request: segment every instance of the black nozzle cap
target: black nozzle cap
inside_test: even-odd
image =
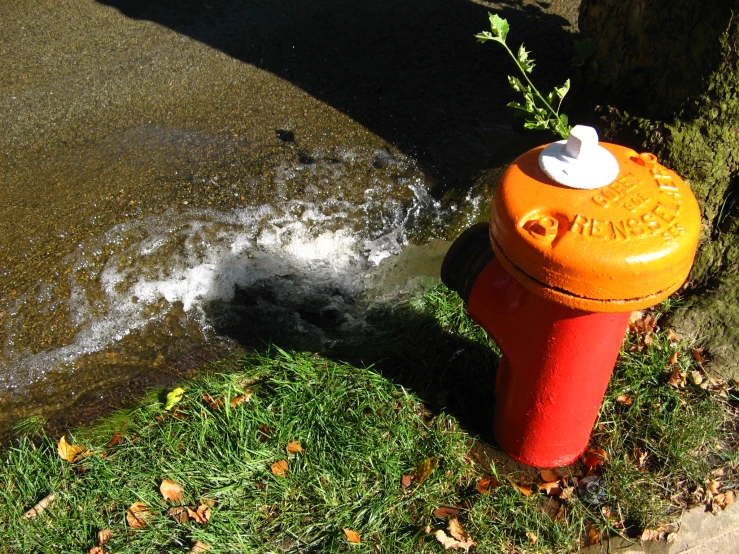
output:
[[[489,235],[489,225],[486,221],[475,225],[464,231],[454,242],[447,253],[442,264],[441,273],[442,282],[449,288],[455,291],[467,302],[475,282],[482,271],[494,257]]]

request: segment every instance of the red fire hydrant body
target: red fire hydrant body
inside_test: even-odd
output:
[[[489,227],[481,224],[465,232],[449,250],[442,269],[442,280],[466,299],[470,316],[488,332],[502,350],[495,388],[496,404],[493,426],[495,437],[506,453],[521,462],[540,467],[559,467],[574,462],[585,449],[615,363],[632,310],[655,305],[682,286],[692,265],[700,230],[700,211],[691,190],[677,175],[658,164],[655,157],[615,145],[599,143],[594,145],[615,159],[617,165],[602,187],[572,188],[555,181],[556,171],[540,160],[544,146],[530,151],[513,162],[501,179],[494,196]],[[570,168],[565,157],[563,171],[575,174],[581,167]],[[561,142],[547,148],[572,147]]]

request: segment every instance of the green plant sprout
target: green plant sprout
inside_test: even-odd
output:
[[[530,129],[550,130],[564,139],[568,137],[571,128],[569,124],[567,115],[559,113],[562,102],[570,87],[570,79],[566,81],[562,87],[556,87],[545,98],[531,82],[528,74],[532,73],[535,64],[533,59],[529,58],[530,52],[526,50],[522,43],[516,56],[506,44],[506,38],[511,26],[506,20],[495,14],[488,13],[492,32],[485,31],[475,35],[479,42],[495,41],[501,44],[516,63],[527,84],[522,83],[520,79],[513,76],[508,76],[508,80],[512,88],[523,95],[524,103],[511,102],[506,105],[522,112],[527,116],[523,127]],[[552,106],[557,102],[556,109]]]

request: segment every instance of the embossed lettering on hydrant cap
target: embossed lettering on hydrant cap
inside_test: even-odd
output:
[[[559,141],[549,145],[541,153],[539,157],[539,165],[546,175],[558,183],[570,187],[580,189],[593,189],[607,186],[615,180],[619,173],[619,164],[615,157],[607,150],[598,144],[598,138],[596,130],[590,126],[577,125],[571,130],[567,140]]]

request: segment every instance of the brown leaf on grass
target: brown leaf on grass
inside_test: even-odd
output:
[[[106,554],[105,551],[102,546],[94,546],[89,550],[89,554]]]
[[[210,551],[211,547],[208,545],[199,541],[196,541],[190,551],[189,550],[190,554],[195,554]]]
[[[438,467],[439,461],[438,457],[434,458],[430,457],[418,464],[412,474],[415,483],[419,486],[423,484],[432,474],[434,470]]]
[[[510,479],[508,479],[509,483],[515,488],[520,491],[523,495],[527,497],[531,495],[533,493],[532,489],[526,486],[517,484]]]
[[[401,483],[401,489],[407,489],[412,484],[413,480],[413,476],[409,474],[405,474],[402,476]]]
[[[562,503],[557,513],[553,518],[553,522],[556,523],[561,520],[564,516],[565,511],[565,507],[564,503]]]
[[[677,366],[672,372],[670,377],[667,383],[675,388],[684,388],[686,385],[686,372],[681,371]]]
[[[160,487],[160,492],[165,500],[171,501],[178,504],[182,503],[182,494],[183,488],[178,484],[170,480],[165,479],[161,482]]]
[[[599,543],[601,539],[601,534],[597,531],[596,530],[591,528],[588,532],[588,545],[591,545]]]
[[[124,438],[124,436],[122,432],[117,431],[115,432],[114,432],[111,439],[106,445],[107,448],[110,448],[119,444],[123,442]]]
[[[668,332],[667,337],[668,341],[673,342],[678,342],[682,339],[681,338],[673,329],[669,329]]]
[[[281,460],[276,462],[271,465],[271,470],[274,475],[278,476],[283,477],[287,474],[288,468],[288,464],[287,460]]]
[[[644,450],[637,446],[633,451],[634,460],[637,466],[640,471],[644,471],[646,468],[646,461],[648,456],[648,452]]]
[[[57,450],[60,458],[70,463],[74,463],[86,455],[86,450],[84,447],[77,445],[71,445],[67,443],[65,436],[62,436],[58,443]]]
[[[545,492],[548,496],[558,496],[562,493],[562,489],[558,481],[548,482],[542,483],[538,485],[538,489]]]
[[[264,424],[260,424],[258,430],[258,437],[260,442],[266,442],[268,439],[271,433],[271,428]]]
[[[587,449],[583,455],[582,459],[582,463],[591,470],[592,470],[604,464],[609,458],[608,454],[604,450],[600,449]]]
[[[679,351],[674,351],[671,355],[667,363],[671,366],[677,364],[678,361]]]
[[[546,482],[558,481],[560,477],[558,473],[554,470],[550,469],[542,469],[540,472],[540,476],[543,481]]]
[[[453,516],[457,516],[460,512],[459,508],[448,506],[442,506],[433,511],[434,517],[441,518],[445,518]]]
[[[538,535],[532,532],[526,532],[526,535],[529,541],[532,545],[534,545],[538,543]]]
[[[573,486],[569,486],[571,487],[567,487],[563,488],[558,497],[561,500],[567,500],[573,496],[575,487]]]
[[[218,399],[214,398],[208,394],[204,394],[202,397],[203,402],[209,407],[214,410],[218,410],[222,409],[224,405],[224,401],[222,398]]]
[[[190,518],[188,512],[188,508],[185,506],[179,506],[168,509],[166,513],[176,521],[179,523],[186,523]]]
[[[42,499],[30,509],[23,514],[22,519],[25,520],[29,520],[33,519],[39,515],[47,509],[50,504],[54,501],[56,497],[55,493],[51,493]]]
[[[703,363],[707,361],[707,359],[703,352],[704,352],[704,347],[699,347],[701,348],[696,348],[692,349],[692,355],[694,359],[701,363]]]
[[[102,546],[103,545],[109,540],[111,536],[111,532],[110,529],[105,529],[98,531],[97,536],[98,544]]]
[[[194,521],[199,524],[204,524],[208,522],[211,516],[212,511],[211,507],[205,504],[200,504],[197,508],[191,507],[187,507],[187,513],[188,517]]]
[[[343,527],[343,531],[348,542],[355,544],[361,544],[361,535],[357,532]]]
[[[616,401],[627,406],[631,406],[633,402],[632,397],[630,394],[622,394],[617,397]]]
[[[469,553],[469,549],[476,545],[467,532],[463,530],[456,517],[452,517],[449,521],[447,529],[449,531],[449,535],[442,530],[437,530],[434,536],[447,550],[452,548],[465,550],[464,551]]]
[[[251,390],[247,390],[245,394],[235,397],[231,399],[229,404],[231,408],[233,408],[243,403],[248,402],[251,400],[253,394]]]
[[[300,452],[303,452],[303,449],[299,441],[295,440],[288,442],[286,449],[289,455],[290,454],[296,454]]]
[[[476,489],[479,493],[486,494],[499,487],[503,484],[496,478],[492,476],[486,476],[481,479],[478,484]]]
[[[149,509],[149,506],[142,502],[137,501],[126,511],[126,521],[129,527],[135,529],[139,529],[147,527],[151,519],[153,519],[154,515]]]

